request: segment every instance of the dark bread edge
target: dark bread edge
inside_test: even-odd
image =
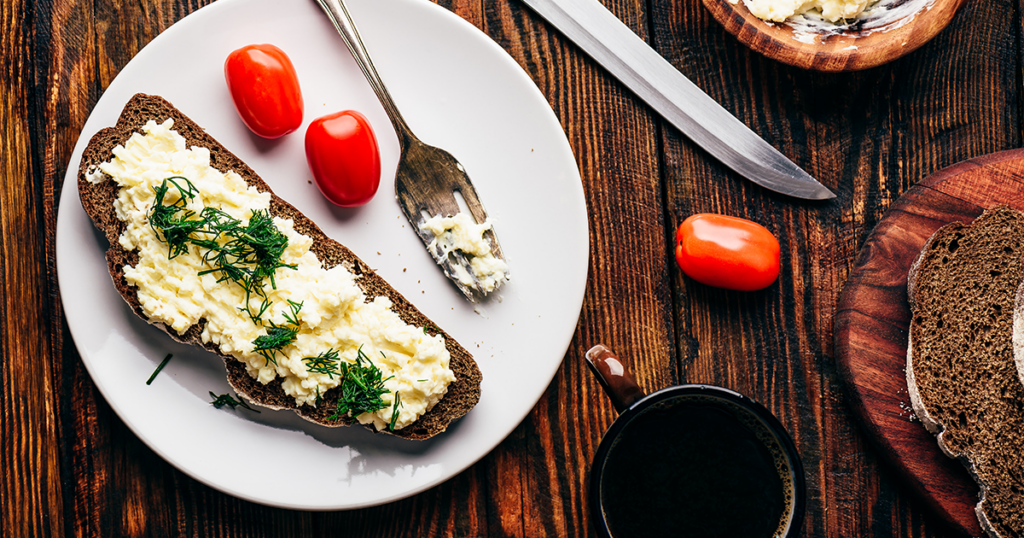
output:
[[[111,159],[113,147],[124,143],[150,119],[161,122],[168,118],[174,119],[174,129],[186,139],[187,145],[209,148],[211,155],[211,166],[223,171],[234,170],[250,185],[272,194],[271,214],[293,220],[295,230],[313,238],[312,250],[327,268],[342,265],[357,276],[355,280],[370,301],[377,296],[386,296],[393,302],[393,309],[405,323],[426,329],[430,335],[442,334],[451,357],[450,366],[456,378],[449,386],[446,394],[434,407],[415,422],[390,434],[409,439],[426,439],[444,431],[451,422],[465,415],[479,400],[482,375],[470,353],[425,316],[348,249],[322,232],[319,227],[295,208],[274,194],[268,185],[243,161],[225,148],[193,121],[161,97],[137,93],[126,104],[115,126],[101,130],[93,136],[84,151],[78,173],[78,189],[83,207],[98,228],[104,232],[110,245],[106,254],[108,266],[115,287],[136,314],[148,321],[133,287],[124,279],[124,267],[138,263],[137,253],[123,249],[117,240],[127,226],[114,215],[113,203],[118,193],[118,185],[109,180],[93,185],[85,177],[94,167]],[[224,360],[229,382],[238,393],[258,405],[275,409],[290,409],[311,422],[332,427],[358,423],[348,417],[330,421],[339,388],[327,391],[320,406],[296,406],[293,398],[286,395],[280,387],[280,378],[266,385],[261,384],[247,374],[244,364],[232,357],[223,355],[212,345],[204,345],[200,337],[205,319],[180,335],[159,323],[152,323],[180,342],[202,347],[220,356]],[[363,426],[377,432],[371,424]]]
[[[1024,282],[1022,282],[1015,297],[1015,302],[1012,329],[1012,339],[1014,360],[1018,376],[1024,385]]]
[[[974,508],[975,514],[983,531],[991,538],[1003,538],[989,518],[984,508],[990,486],[982,479],[974,462],[966,453],[956,453],[950,449],[944,441],[945,425],[937,418],[930,415],[920,396],[913,372],[914,333],[917,327],[913,322],[914,313],[917,309],[915,289],[920,266],[937,239],[951,233],[955,233],[977,224],[986,217],[997,211],[1012,209],[1007,206],[996,206],[985,211],[970,223],[952,222],[941,227],[930,236],[908,272],[908,301],[910,305],[911,321],[908,331],[908,344],[906,370],[909,397],[915,414],[929,432],[936,436],[938,445],[944,454],[960,462],[965,468],[979,487],[979,498]],[[1014,318],[1021,312],[1024,295],[1024,281],[1015,295],[1015,305]]]
[[[911,322],[908,328],[908,344],[906,365],[905,370],[908,388],[908,393],[915,414],[929,432],[937,436],[939,447],[947,455],[952,458],[958,457],[949,450],[943,441],[942,437],[945,427],[940,421],[929,414],[920,397],[913,371],[913,345],[916,326],[913,322],[913,313],[917,310],[915,287],[918,271],[921,263],[937,239],[948,233],[954,233],[964,228],[964,223],[954,222],[942,226],[931,235],[909,269],[908,276],[908,299],[911,315]]]

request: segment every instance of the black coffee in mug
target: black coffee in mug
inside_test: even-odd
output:
[[[642,402],[620,416],[621,429],[609,432],[596,458],[592,476],[598,479],[596,494],[607,532],[614,537],[765,538],[785,536],[791,526],[800,525],[793,517],[803,509],[794,510],[794,482],[798,477],[802,489],[802,469],[794,469],[795,449],[782,443],[773,428],[781,429],[781,425],[764,409],[765,418],[749,408],[753,402],[731,391],[719,390],[693,393],[667,394],[646,405]],[[722,396],[723,391],[736,395],[738,403]]]

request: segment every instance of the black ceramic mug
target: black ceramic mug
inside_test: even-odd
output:
[[[730,389],[705,385],[678,385],[645,396],[613,352],[599,344],[586,353],[587,362],[620,414],[603,437],[590,470],[590,517],[599,534],[608,538],[653,537],[791,538],[798,535],[804,518],[805,483],[802,465],[792,440],[777,419],[762,405]]]

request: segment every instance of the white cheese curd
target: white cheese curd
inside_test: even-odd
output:
[[[856,17],[877,0],[744,0],[744,3],[753,15],[763,20],[782,22],[795,15],[800,15],[812,10],[819,11],[825,20],[834,23],[842,19],[851,19]],[[729,0],[734,4],[739,0]]]
[[[460,251],[467,255],[472,274],[459,264],[451,264],[459,281],[465,285],[475,289],[474,277],[480,283],[479,290],[486,294],[495,290],[507,279],[508,264],[492,254],[490,245],[484,237],[484,233],[492,228],[492,224],[489,220],[478,225],[469,214],[461,212],[452,217],[433,216],[420,225],[421,229],[428,231],[435,237],[428,247],[432,252],[439,247],[443,258],[450,252]]]
[[[159,124],[151,120],[124,144],[113,149],[114,158],[85,177],[95,183],[111,177],[121,188],[114,205],[117,216],[128,225],[118,242],[126,249],[136,251],[140,259],[134,267],[125,267],[125,279],[136,288],[139,301],[151,322],[162,323],[180,334],[201,320],[206,320],[201,340],[217,345],[222,353],[245,363],[248,373],[264,385],[281,376],[283,390],[299,405],[317,405],[319,396],[341,383],[340,375],[311,371],[304,360],[334,349],[346,363],[355,364],[360,351],[381,370],[385,388],[390,391],[382,396],[386,407],[374,413],[365,413],[355,418],[383,429],[391,423],[395,393],[401,394],[396,430],[417,420],[443,397],[454,378],[445,341],[401,320],[386,297],[379,297],[368,303],[353,274],[340,265],[327,270],[311,250],[312,239],[295,231],[291,219],[274,218],[275,227],[287,237],[288,245],[280,261],[287,266],[274,271],[275,290],[268,280],[264,288],[271,305],[264,319],[277,325],[286,325],[292,302],[299,305],[297,338],[275,354],[276,365],[254,351],[254,340],[267,333],[267,326],[255,323],[245,311],[246,291],[240,284],[229,280],[218,282],[221,273],[198,274],[213,268],[196,245],[188,243],[188,252],[170,258],[168,247],[149,224],[148,215],[156,200],[155,190],[168,178],[186,177],[198,192],[186,205],[198,215],[205,206],[219,209],[246,223],[254,211],[269,209],[271,195],[248,186],[235,171],[222,172],[210,166],[210,150],[199,147],[186,148],[185,139],[172,129],[172,119]],[[172,187],[164,197],[164,205],[179,201],[180,192]],[[263,298],[250,296],[250,309],[257,312]],[[180,179],[173,179],[183,188],[188,184]]]

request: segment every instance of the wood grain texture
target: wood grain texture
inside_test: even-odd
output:
[[[20,535],[59,536],[66,531],[61,517],[63,506],[57,412],[61,401],[53,383],[60,378],[60,370],[52,368],[50,338],[47,269],[41,198],[38,169],[39,161],[32,156],[33,140],[31,123],[35,75],[32,54],[34,39],[31,26],[33,3],[16,0],[5,4],[0,14],[0,114],[0,278],[0,354],[3,358],[0,409],[2,487],[0,491],[0,514],[7,532]]]
[[[851,404],[881,446],[884,453],[938,513],[967,535],[978,536],[982,533],[974,512],[979,490],[963,467],[940,452],[934,437],[914,418],[907,392],[905,374],[910,313],[907,297],[907,276],[910,267],[931,235],[940,227],[951,222],[969,222],[987,209],[1004,203],[1024,210],[1024,150],[1011,150],[973,159],[933,174],[910,189],[886,214],[867,240],[845,288],[836,318],[835,340],[837,361],[850,389]]]
[[[809,204],[774,195],[733,174],[667,124],[518,0],[438,0],[488,34],[524,68],[550,103],[565,130],[581,170],[590,217],[591,267],[582,315],[564,364],[533,411],[494,452],[450,481],[403,501],[365,510],[315,513],[271,509],[221,494],[180,473],[145,446],[110,410],[84,369],[63,322],[53,261],[57,202],[72,147],[96,100],[133,55],[169,25],[214,0],[13,0],[0,2],[0,45],[3,81],[0,204],[0,349],[3,353],[1,516],[6,536],[592,536],[584,494],[590,459],[615,412],[581,362],[584,350],[600,340],[627,358],[646,391],[684,381],[714,383],[739,390],[765,404],[792,433],[805,462],[809,496],[803,536],[933,537],[957,534],[883,459],[884,450],[858,422],[833,359],[832,321],[842,286],[868,233],[897,198],[923,177],[952,163],[1021,145],[1021,15],[1018,1],[967,2],[945,30],[915,52],[881,67],[855,73],[823,74],[787,67],[751,51],[726,31],[699,2],[680,0],[605,0],[601,1],[718,102],[839,195],[833,203]],[[703,287],[679,275],[672,258],[671,232],[684,217],[701,210],[745,216],[772,228],[784,245],[781,281],[764,292],[741,294]]]
[[[947,26],[965,0],[911,0],[920,8],[915,11],[908,11],[905,16],[882,22],[875,18],[835,30],[814,32],[803,28],[797,28],[787,22],[778,23],[761,20],[752,14],[743,2],[727,0],[702,0],[704,5],[725,29],[750,48],[772,59],[801,68],[829,72],[853,71],[871,68],[890,62],[914,51],[926,43]]]

